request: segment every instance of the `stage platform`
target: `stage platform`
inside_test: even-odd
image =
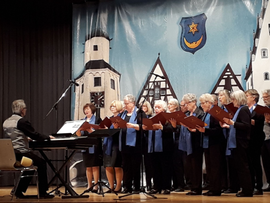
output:
[[[10,192],[12,188],[10,187],[0,187],[0,203],[5,202],[24,202],[30,203],[34,202],[51,203],[67,203],[72,202],[70,203],[96,202],[113,203],[117,202],[130,203],[140,202],[147,203],[157,202],[158,203],[179,203],[194,202],[198,203],[199,202],[204,203],[208,202],[217,203],[237,203],[241,202],[245,203],[264,202],[270,202],[270,192],[265,192],[264,195],[257,196],[251,197],[236,197],[235,194],[223,194],[219,197],[195,196],[189,196],[185,194],[189,191],[179,193],[173,192],[169,195],[156,194],[157,199],[154,199],[151,197],[142,193],[138,194],[134,194],[120,199],[118,196],[112,193],[109,194],[105,193],[104,196],[93,193],[86,193],[90,198],[76,198],[62,199],[61,196],[56,196],[52,199],[18,199],[17,200],[15,196],[12,201],[11,199]],[[32,195],[36,195],[36,188],[32,186],[28,190],[26,194]],[[86,188],[75,188],[75,191],[79,194],[83,193]],[[125,194],[119,194],[120,197]]]

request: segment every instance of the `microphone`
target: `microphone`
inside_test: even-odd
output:
[[[69,80],[69,82],[77,86],[79,86],[79,84],[72,80]]]
[[[165,79],[165,77],[154,73],[153,72],[149,73],[156,76],[156,77],[160,77],[161,79]]]

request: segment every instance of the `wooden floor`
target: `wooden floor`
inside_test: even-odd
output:
[[[219,197],[194,196],[187,196],[185,193],[189,191],[179,193],[173,192],[169,195],[165,195],[159,194],[155,195],[156,199],[153,198],[143,193],[138,194],[134,194],[130,196],[120,198],[118,197],[124,195],[122,194],[117,195],[113,194],[104,194],[104,197],[101,195],[93,193],[85,193],[90,196],[87,198],[74,198],[62,199],[61,196],[56,196],[52,199],[18,199],[17,200],[15,196],[12,201],[11,199],[10,192],[12,188],[10,187],[0,187],[0,202],[25,202],[29,203],[36,202],[43,202],[41,203],[50,202],[54,203],[59,202],[63,203],[72,202],[80,203],[83,202],[107,202],[105,203],[116,202],[130,203],[139,202],[146,202],[150,203],[153,202],[164,203],[168,202],[173,203],[179,202],[183,203],[188,202],[199,202],[203,203],[207,202],[220,203],[232,203],[241,202],[245,203],[262,202],[268,203],[270,200],[270,192],[265,192],[264,195],[251,197],[247,197],[241,198],[235,197],[235,194],[223,194]],[[36,193],[36,188],[31,186],[28,190],[26,194],[32,195]],[[75,190],[78,194],[82,194],[86,188],[75,188]]]

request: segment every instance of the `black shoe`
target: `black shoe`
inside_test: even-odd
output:
[[[56,197],[52,194],[46,193],[42,194],[40,194],[40,198],[47,199],[53,198]]]
[[[163,194],[170,194],[170,190],[166,189],[167,190],[164,190]]]
[[[270,184],[267,188],[263,189],[264,192],[269,192],[270,190]]]
[[[188,195],[201,195],[202,193],[201,192],[191,191],[185,194]]]
[[[261,190],[257,190],[253,192],[253,195],[263,195],[263,191]]]
[[[161,194],[161,190],[152,189],[149,193],[150,194],[157,194],[157,193]]]
[[[21,192],[15,192],[15,194],[16,198],[22,199],[27,197]]]
[[[127,188],[123,188],[125,189],[121,192],[125,194],[128,193],[132,193],[132,190]]]
[[[98,191],[98,189],[92,189],[91,192],[93,193],[97,193]]]
[[[210,184],[206,183],[202,185],[202,189],[205,190],[209,190],[209,185]]]
[[[136,189],[131,192],[134,194],[138,194],[142,191]]]
[[[240,192],[235,195],[238,197],[253,197],[253,195],[254,194],[250,193],[251,194],[247,193]]]
[[[223,192],[227,194],[230,193],[237,193],[239,191],[231,189],[228,189]]]
[[[202,194],[205,196],[221,196],[221,192],[208,191],[208,192]]]
[[[182,188],[176,188],[178,189],[174,190],[174,192],[184,192],[186,190]]]

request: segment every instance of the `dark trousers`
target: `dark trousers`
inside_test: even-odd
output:
[[[225,154],[227,142],[225,141],[221,144],[221,148],[223,155],[222,153],[221,160],[221,188],[225,190],[229,189],[228,188],[228,168],[227,159]]]
[[[185,152],[181,150],[178,149],[178,141],[174,146],[173,158],[172,163],[173,161],[173,186],[175,189],[179,188],[183,188],[184,190],[185,184],[185,174],[186,156],[187,156]]]
[[[16,153],[16,159],[19,161],[21,161],[22,157],[24,156],[29,158],[33,160],[33,165],[38,167],[37,172],[38,170],[38,176],[39,186],[38,184],[40,194],[44,194],[48,189],[47,172],[47,168],[46,161],[38,156],[31,152],[27,152],[29,153]],[[25,178],[21,179],[18,185],[17,191],[15,192],[26,192],[27,189],[31,181],[32,177],[28,177],[30,178]],[[24,175],[31,175],[35,172],[31,172],[27,171],[29,172],[24,172],[23,176]]]
[[[146,180],[146,184],[147,188],[151,189],[152,187],[152,180],[154,171],[153,166],[153,162],[152,164],[153,159],[152,157],[152,153],[145,153],[144,156],[144,162],[145,170]]]
[[[270,184],[270,140],[265,140],[262,147],[262,157],[263,165],[265,173],[267,179],[267,183]]]
[[[129,190],[131,191],[132,189],[132,180],[134,185],[135,190],[140,190],[140,168],[141,160],[142,158],[141,153],[122,153],[122,157],[123,171],[124,175],[123,176],[123,186]]]
[[[239,191],[240,190],[239,181],[237,173],[237,169],[235,163],[235,162],[232,156],[227,156],[228,175],[229,183],[229,185],[228,183],[230,189],[235,191]]]
[[[157,190],[163,190],[161,189],[167,190],[165,189],[170,190],[171,186],[171,182],[172,164],[172,152],[154,152],[153,154],[153,158],[154,176],[154,189]]]
[[[264,143],[258,144],[257,142],[255,146],[255,144],[251,142],[249,147],[248,150],[249,165],[251,174],[252,186],[258,190],[262,190],[263,185],[262,176],[263,176],[261,162],[260,158],[262,149],[261,151],[262,145]]]
[[[250,172],[249,167],[248,157],[247,153],[247,149],[242,147],[241,144],[237,143],[237,148],[233,149],[232,151],[232,155],[236,168],[237,174],[239,181],[241,189],[242,187],[242,192],[246,194],[251,194],[253,193],[253,189],[252,185]]]
[[[206,167],[207,176],[209,181],[209,190],[210,190],[214,192],[221,192],[221,172],[222,160],[222,156],[225,156],[225,153],[222,149],[221,145],[218,144],[216,145],[209,146],[209,148],[204,150],[205,153]]]
[[[190,168],[189,167],[191,178],[191,191],[194,191],[200,193],[202,192],[202,172],[203,154],[203,150],[201,147],[200,149],[196,149],[193,153],[187,156],[187,161]]]

